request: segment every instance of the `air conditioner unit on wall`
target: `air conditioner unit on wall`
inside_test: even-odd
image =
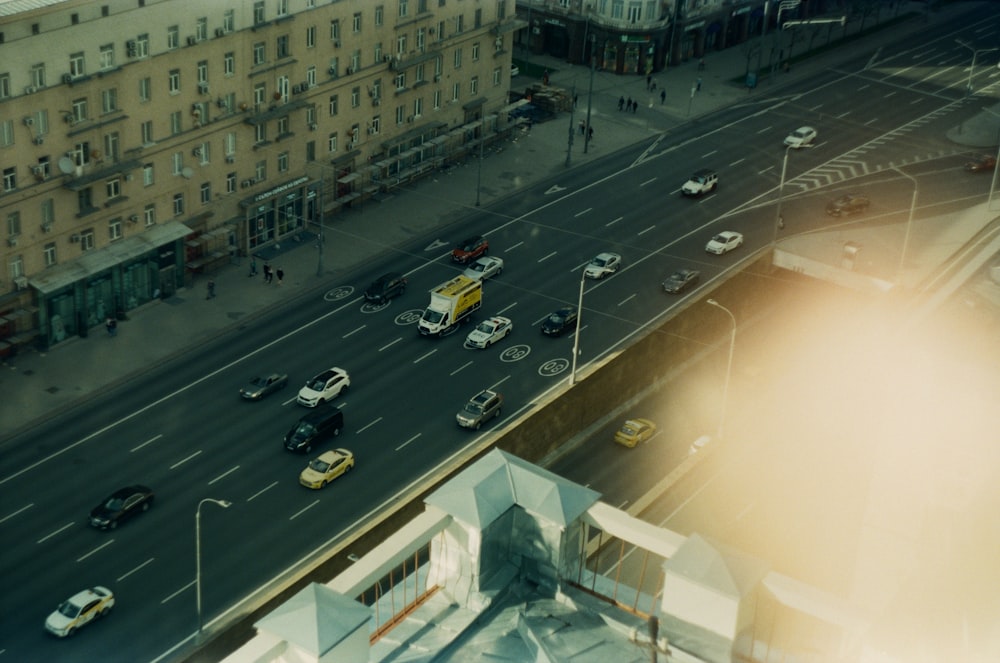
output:
[[[31,86],[26,86],[24,89],[24,94],[31,94],[35,92],[36,91],[35,87]]]
[[[71,84],[73,81],[73,77],[71,74],[67,73],[62,75],[61,79],[63,84]]]
[[[215,31],[215,36],[218,37],[223,37],[225,34],[225,30],[222,28],[216,28]]]
[[[18,290],[26,289],[28,286],[28,280],[26,276],[20,276],[13,279],[15,285]]]
[[[9,236],[7,242],[8,246],[12,247],[16,247],[18,243],[18,237],[16,236]]]
[[[42,232],[47,234],[51,232],[52,228],[52,224],[48,222],[41,224],[41,228]]]
[[[40,135],[33,137],[33,143],[36,145],[42,145],[44,142],[44,137]]]
[[[225,158],[226,163],[230,164],[235,163],[236,157],[235,159],[235,155],[227,155]]]
[[[81,238],[79,233],[74,233],[69,237],[69,241],[72,243],[79,243]]]
[[[196,44],[198,39],[194,36],[189,36],[186,38],[186,42],[188,46],[192,46]]]

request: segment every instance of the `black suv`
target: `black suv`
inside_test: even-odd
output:
[[[397,296],[402,295],[405,291],[407,283],[406,277],[399,273],[391,272],[381,276],[372,283],[364,292],[365,299],[369,302],[376,303],[384,303]]]
[[[315,445],[327,437],[339,435],[344,425],[343,412],[331,405],[320,405],[318,408],[302,417],[285,436],[284,445],[288,451],[310,453]]]
[[[862,212],[869,207],[870,201],[867,195],[851,193],[853,194],[846,194],[828,203],[826,210],[827,214],[838,217],[848,214],[853,214]]]
[[[575,307],[567,306],[556,311],[547,316],[541,325],[541,330],[543,334],[551,336],[560,336],[567,330],[575,327],[577,316],[577,311]]]

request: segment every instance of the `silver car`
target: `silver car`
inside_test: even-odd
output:
[[[456,416],[456,420],[459,426],[479,430],[485,422],[500,416],[503,402],[503,397],[500,393],[489,390],[484,390],[471,399]]]

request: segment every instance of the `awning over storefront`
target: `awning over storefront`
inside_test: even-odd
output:
[[[88,252],[71,262],[55,266],[34,277],[29,280],[30,285],[43,294],[51,293],[93,275],[157,249],[167,243],[188,236],[192,231],[189,227],[178,221],[172,221],[167,223],[156,225],[138,235],[124,239],[104,248]]]

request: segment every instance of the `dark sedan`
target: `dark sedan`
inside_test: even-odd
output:
[[[240,389],[240,394],[243,399],[256,401],[261,399],[268,395],[286,387],[288,382],[288,375],[273,373],[265,376],[257,376],[251,379],[249,383],[246,387]]]
[[[577,308],[569,306],[560,309],[550,314],[543,322],[541,326],[541,330],[543,334],[551,336],[561,336],[568,329],[574,328],[577,320]]]
[[[91,525],[99,529],[115,529],[122,522],[132,516],[148,510],[154,499],[153,491],[148,487],[140,485],[134,485],[119,489],[113,493],[91,511],[89,521]]]
[[[698,283],[701,274],[697,270],[683,269],[679,269],[669,276],[662,284],[665,292],[671,294],[679,294]]]
[[[378,304],[386,303],[394,297],[404,294],[407,284],[407,280],[405,276],[399,273],[391,272],[382,275],[378,278],[365,290],[364,294],[366,301]]]

